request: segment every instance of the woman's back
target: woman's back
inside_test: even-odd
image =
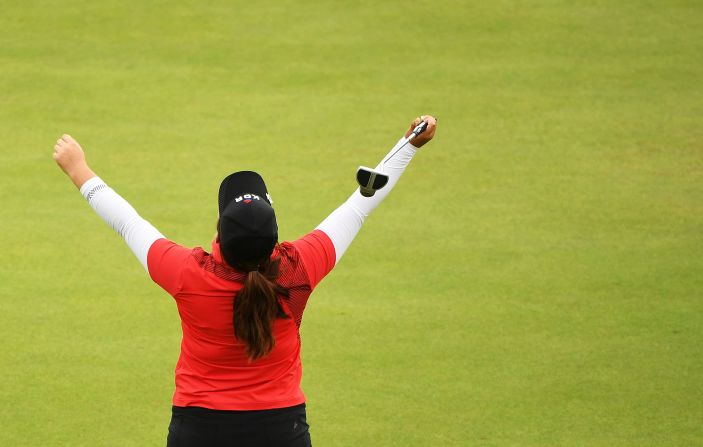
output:
[[[301,404],[306,400],[300,387],[301,373],[299,328],[306,303],[314,287],[322,278],[310,275],[306,266],[324,277],[334,263],[332,242],[323,234],[316,232],[291,243],[280,244],[273,250],[272,259],[280,259],[278,283],[288,290],[288,296],[279,296],[279,301],[287,318],[275,318],[272,327],[276,343],[268,355],[252,361],[247,354],[245,343],[234,336],[232,317],[236,293],[242,288],[246,275],[223,262],[218,243],[214,241],[210,254],[199,248],[189,249],[164,239],[155,242],[149,251],[148,260],[149,270],[153,279],[175,298],[181,320],[183,335],[180,355],[176,368],[176,389],[173,403],[177,406],[194,406],[222,410],[250,410],[279,408]]]

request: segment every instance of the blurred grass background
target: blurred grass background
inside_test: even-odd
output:
[[[264,174],[275,201],[282,238],[293,239],[313,228],[353,190],[355,166],[376,163],[417,114],[434,113],[441,123],[435,140],[420,152],[391,197],[374,213],[341,263],[312,296],[302,328],[304,373],[313,443],[318,446],[686,446],[703,444],[703,235],[703,4],[695,1],[420,1],[410,4],[398,1],[154,2],[3,1],[0,19],[0,184],[3,259],[0,263],[0,446],[165,446],[180,332],[175,305],[150,280],[121,241],[91,211],[50,158],[54,141],[65,131],[80,140],[94,169],[167,236],[186,245],[208,246],[214,230],[218,181],[233,170],[254,169]]]

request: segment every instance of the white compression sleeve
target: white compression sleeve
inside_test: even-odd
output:
[[[338,208],[327,217],[317,228],[327,234],[333,242],[336,254],[336,263],[340,260],[342,256],[358,233],[364,221],[368,216],[383,200],[391,191],[418,149],[409,143],[397,151],[406,138],[401,138],[377,166],[375,170],[381,170],[389,176],[388,184],[378,191],[371,197],[364,197],[358,189]]]
[[[108,186],[98,177],[93,177],[81,186],[80,191],[97,214],[123,238],[144,268],[148,271],[147,258],[149,249],[155,241],[165,237],[147,221],[140,217],[136,210],[124,199]]]

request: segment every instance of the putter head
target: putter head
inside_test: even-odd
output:
[[[359,185],[361,194],[365,197],[370,197],[374,195],[376,191],[383,188],[387,183],[389,179],[388,175],[374,169],[363,166],[360,166],[357,171],[356,178]]]

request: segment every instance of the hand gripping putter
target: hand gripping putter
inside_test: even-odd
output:
[[[359,166],[356,175],[356,179],[360,187],[360,193],[365,197],[372,197],[376,191],[383,188],[387,183],[389,179],[388,175],[383,173],[383,169],[386,163],[392,159],[401,149],[417,136],[426,130],[428,123],[423,121],[415,127],[412,132],[393,153],[388,156],[382,163],[379,170],[363,166]]]

